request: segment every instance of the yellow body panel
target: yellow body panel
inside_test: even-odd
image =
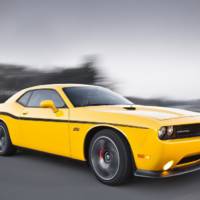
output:
[[[0,105],[0,119],[7,125],[12,143],[17,146],[24,147],[63,156],[69,157],[80,160],[85,160],[84,149],[85,140],[88,133],[93,129],[99,127],[109,127],[118,130],[127,140],[130,146],[135,162],[137,169],[143,170],[158,171],[163,169],[164,164],[170,160],[174,160],[174,167],[185,156],[196,154],[200,154],[200,137],[187,138],[171,140],[160,140],[158,137],[158,130],[163,126],[200,123],[200,115],[197,113],[175,109],[155,107],[151,107],[135,105],[136,110],[126,110],[121,106],[96,106],[75,108],[62,90],[63,87],[77,87],[80,85],[61,84],[56,85],[49,85],[33,87],[19,92],[3,104]],[[50,108],[26,108],[15,101],[27,91],[37,89],[42,89],[44,88],[56,90],[60,95],[66,104],[68,108],[59,109],[59,113],[54,113]]]

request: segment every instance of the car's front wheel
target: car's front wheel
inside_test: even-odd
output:
[[[106,129],[99,131],[92,139],[89,149],[89,162],[92,169],[98,179],[102,182],[106,184],[113,185],[121,184],[125,182],[132,174],[133,165],[132,164],[131,153],[126,141],[115,131],[110,129]]]
[[[9,134],[8,130],[5,124],[1,122],[0,123],[0,155],[3,156],[10,155],[14,153],[15,151],[15,149],[13,145],[12,144]]]

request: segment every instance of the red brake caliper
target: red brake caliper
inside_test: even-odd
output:
[[[104,158],[104,150],[102,149],[100,149],[99,154],[99,158],[102,159]]]

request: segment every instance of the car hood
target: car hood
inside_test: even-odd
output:
[[[147,118],[151,118],[157,120],[165,120],[181,118],[196,116],[200,116],[200,114],[198,113],[180,109],[163,107],[145,106],[138,105],[134,105],[132,108],[128,106],[93,106],[88,108],[94,110],[97,112],[115,113],[119,114],[123,114],[133,116],[143,117]]]
[[[84,121],[103,124],[107,123],[114,124],[119,124],[138,127],[144,127],[149,128],[156,129],[162,126],[174,125],[183,124],[200,123],[200,114],[198,113],[188,111],[179,109],[172,108],[158,107],[145,106],[137,105],[133,105],[133,107],[120,105],[121,106],[97,106],[81,107],[72,109],[70,113],[70,119],[76,121]]]

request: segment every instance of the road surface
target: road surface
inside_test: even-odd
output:
[[[116,200],[138,200],[149,199],[156,200],[160,199],[165,200],[196,200],[200,199],[200,171],[182,176],[159,180],[157,179],[134,178],[126,185],[115,187],[106,186],[97,181],[88,168],[84,163],[77,161],[41,153],[29,151],[22,151],[11,157],[0,157],[0,200],[49,200],[107,200],[111,199]]]

